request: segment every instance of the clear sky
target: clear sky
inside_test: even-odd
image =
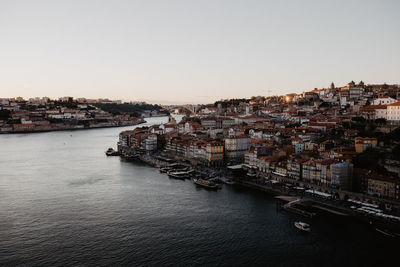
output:
[[[333,81],[338,85],[343,85],[351,80],[362,80],[367,83],[400,83],[400,0],[329,1],[283,0],[272,1],[234,0],[181,0],[103,1],[95,0],[39,1],[0,0],[0,97],[66,96],[131,100],[142,100],[154,103],[208,103],[222,98],[249,97],[253,95],[282,94],[326,87]]]

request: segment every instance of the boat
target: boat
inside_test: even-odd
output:
[[[295,227],[303,231],[310,232],[311,230],[310,225],[306,223],[299,221],[300,222],[296,222],[294,223]]]
[[[107,148],[109,149],[105,152],[107,156],[115,156],[119,155],[118,151],[116,151],[112,148]]]
[[[168,174],[168,176],[176,179],[184,179],[189,178],[189,176],[190,172],[186,171],[169,171]]]
[[[170,167],[163,167],[158,170],[162,173],[166,173],[172,170],[172,168]]]
[[[194,183],[197,185],[204,187],[208,189],[211,189],[216,190],[220,188],[213,182],[205,180],[200,178],[196,178],[195,180],[194,178]]]
[[[247,173],[246,175],[250,177],[255,177],[258,175],[255,173]]]
[[[220,180],[224,183],[228,185],[234,185],[237,183],[232,180],[227,178],[221,178]]]
[[[396,237],[396,235],[392,234],[387,230],[386,229],[384,230],[378,229],[380,228],[375,228],[375,230],[382,234],[387,235],[385,236]]]
[[[127,154],[123,154],[122,156],[127,159],[135,159],[139,158],[140,155],[138,154],[133,154],[125,153]]]

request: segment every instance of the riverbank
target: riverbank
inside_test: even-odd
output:
[[[276,185],[269,187],[270,186],[261,185],[245,181],[235,180],[237,184],[250,189],[263,192],[274,195],[278,200],[287,202],[294,201],[292,202],[300,201],[294,205],[282,205],[283,209],[306,217],[311,218],[317,215],[316,211],[326,212],[333,215],[341,217],[347,217],[367,225],[372,226],[373,229],[384,229],[396,237],[400,237],[400,223],[397,221],[389,220],[382,217],[377,217],[367,213],[360,213],[352,206],[348,207],[346,202],[338,201],[331,201],[324,199],[319,199],[310,195],[305,197],[303,194],[298,194],[288,191],[286,187],[280,188]]]
[[[105,126],[103,125],[99,126],[93,125],[95,126],[83,127],[63,127],[59,128],[43,129],[28,130],[18,131],[0,131],[0,134],[11,134],[32,133],[38,133],[66,131],[70,131],[89,130],[97,129],[110,128],[119,128],[124,127],[135,126],[146,123],[146,122],[147,121],[143,120],[142,121],[133,123],[130,123],[122,125],[111,125]]]

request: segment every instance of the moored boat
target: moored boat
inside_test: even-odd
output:
[[[170,167],[163,167],[158,170],[162,173],[166,173],[171,170],[173,169]]]
[[[375,228],[375,230],[382,234],[387,235],[385,236],[394,237],[392,238],[396,237],[396,235],[389,232],[387,229],[383,230],[379,229],[380,228]]]
[[[230,185],[234,185],[237,183],[232,180],[227,178],[221,178],[220,180],[224,183]]]
[[[168,176],[176,179],[184,179],[189,178],[190,172],[188,171],[168,171]]]
[[[311,230],[310,225],[306,223],[299,221],[294,223],[295,227],[303,231],[310,232]]]
[[[194,183],[197,185],[204,187],[208,189],[211,189],[216,190],[220,188],[213,182],[205,180],[200,178],[196,178],[195,180],[194,178]]]
[[[112,148],[107,148],[109,149],[105,152],[107,156],[115,156],[119,155],[118,151],[116,151]]]

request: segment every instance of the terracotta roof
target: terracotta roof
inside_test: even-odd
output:
[[[355,141],[375,141],[373,140],[377,141],[377,138],[373,137],[372,138],[366,137],[357,137],[356,136]]]
[[[386,109],[387,107],[387,105],[370,105],[368,106],[364,106],[362,109],[367,111],[368,110],[382,109]]]
[[[388,105],[389,107],[394,106],[400,106],[400,102],[398,102]]]

